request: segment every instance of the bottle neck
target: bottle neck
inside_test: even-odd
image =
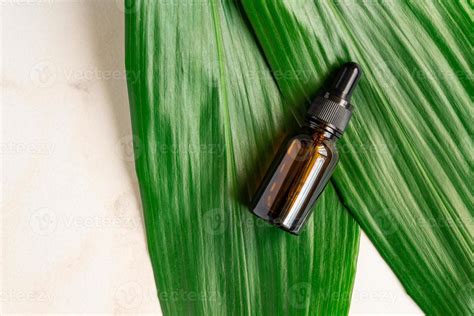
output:
[[[313,131],[313,136],[319,138],[335,141],[336,141],[342,136],[340,133],[330,126],[321,122],[317,122],[312,120],[307,120],[305,125]]]

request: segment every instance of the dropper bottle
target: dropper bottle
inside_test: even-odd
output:
[[[313,101],[307,113],[305,125],[295,135],[291,137],[283,144],[260,186],[252,202],[251,209],[254,214],[272,224],[284,230],[294,234],[299,234],[309,216],[316,201],[327,184],[330,177],[334,171],[339,158],[336,146],[336,142],[342,135],[351,117],[353,109],[350,99],[354,89],[361,75],[361,67],[355,63],[351,62],[343,65],[338,71],[329,87]]]

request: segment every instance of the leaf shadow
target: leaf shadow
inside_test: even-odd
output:
[[[110,115],[113,116],[117,151],[109,154],[118,155],[123,167],[128,175],[129,183],[137,202],[141,224],[144,228],[144,220],[134,162],[133,150],[124,157],[122,152],[134,138],[132,130],[127,87],[127,75],[125,71],[125,12],[123,0],[109,0],[107,1],[85,1],[81,7],[85,27],[89,30],[88,40],[92,45],[93,49],[91,53],[95,62],[96,73],[101,74],[98,78],[102,89],[105,93],[106,100],[105,104],[109,106]]]

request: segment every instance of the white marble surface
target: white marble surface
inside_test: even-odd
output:
[[[131,149],[131,131],[124,71],[124,26],[121,0],[0,0],[2,35],[1,43],[2,171],[2,204],[1,314],[25,313],[161,314],[148,256]],[[363,235],[351,313],[421,313],[403,290],[393,274],[367,239]]]

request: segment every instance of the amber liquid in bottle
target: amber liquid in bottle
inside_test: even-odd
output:
[[[339,158],[335,143],[342,134],[350,118],[352,111],[352,107],[349,102],[352,91],[360,76],[361,71],[358,65],[354,63],[348,63],[340,69],[330,89],[316,99],[308,112],[306,124],[293,136],[284,142],[260,186],[251,205],[252,211],[255,215],[284,230],[294,234],[299,234],[308,218],[315,203],[327,184],[335,168]]]
[[[328,182],[338,160],[338,154],[335,145],[335,137],[329,133],[319,129],[314,129],[308,126],[302,129],[301,133],[292,137],[283,145],[266,178],[260,187],[253,211],[256,215],[287,231],[297,234],[300,230],[310,212],[312,207]]]

